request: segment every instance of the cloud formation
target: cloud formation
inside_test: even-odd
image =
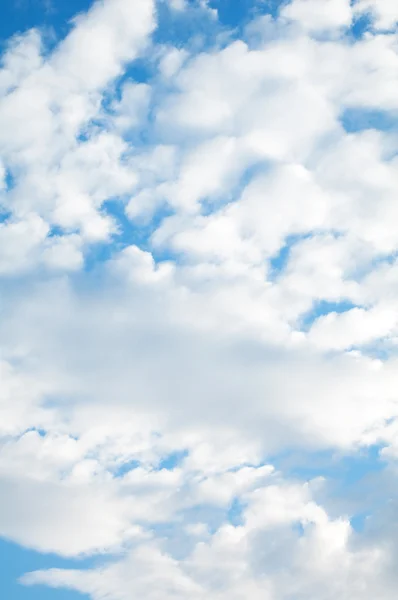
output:
[[[211,600],[302,600],[395,599],[397,539],[391,520],[396,483],[397,431],[398,250],[397,209],[398,11],[391,1],[299,0],[281,4],[274,17],[257,6],[249,20],[232,32],[223,25],[215,7],[204,2],[103,0],[76,17],[65,37],[52,45],[43,32],[32,30],[9,39],[0,70],[0,276],[2,283],[0,330],[0,535],[27,548],[71,558],[100,555],[98,565],[88,569],[46,569],[25,574],[20,582],[77,590],[97,600],[192,598]],[[367,496],[342,482],[347,464],[375,452],[374,494]],[[189,39],[174,39],[170,23],[199,32]],[[325,454],[327,458],[315,474],[310,468]]]

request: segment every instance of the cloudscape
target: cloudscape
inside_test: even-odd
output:
[[[10,600],[397,600],[398,572],[398,1],[386,0],[3,0],[0,14],[0,597]]]

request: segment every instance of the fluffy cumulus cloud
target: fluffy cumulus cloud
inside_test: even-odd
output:
[[[27,594],[38,584],[85,593],[93,600],[167,599],[227,600],[391,600],[396,597],[398,541],[395,523],[398,443],[398,168],[398,8],[394,0],[297,0],[254,4],[236,27],[219,2],[130,0],[98,0],[50,35],[44,27],[17,32],[4,42],[0,77],[0,537],[21,547],[70,559],[96,557],[91,565],[26,571],[19,582]]]
[[[395,2],[391,0],[378,0],[377,2],[374,0],[358,0],[354,6],[354,10],[361,14],[366,14],[373,19],[377,29],[392,30],[396,27],[398,20],[398,8]]]

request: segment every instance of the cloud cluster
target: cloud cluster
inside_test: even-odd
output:
[[[73,558],[101,554],[103,563],[90,569],[46,570],[25,574],[21,583],[64,587],[88,594],[94,600],[193,598],[216,600],[248,598],[276,600],[393,599],[396,587],[396,535],[377,505],[392,497],[396,488],[398,291],[397,176],[398,47],[397,10],[391,1],[299,0],[281,4],[277,17],[257,13],[240,33],[225,31],[206,3],[103,0],[75,19],[67,36],[51,49],[38,30],[9,40],[0,71],[0,276],[3,291],[0,301],[0,535],[29,548]],[[343,470],[346,457],[360,457],[367,448],[377,448],[376,500],[347,491],[343,503],[336,500],[327,470],[319,477],[283,467],[283,455],[305,453],[310,463],[326,451]],[[161,20],[212,24],[213,40],[196,38],[185,44],[166,37]],[[355,516],[369,514],[362,532],[355,525]],[[361,35],[354,32],[360,16],[368,27]]]

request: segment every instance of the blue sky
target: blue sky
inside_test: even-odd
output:
[[[6,0],[3,4],[2,10],[1,37],[3,43],[17,33],[22,33],[29,29],[34,27],[43,28],[54,28],[56,35],[61,36],[70,29],[70,20],[77,14],[88,9],[92,2],[81,0],[72,0],[69,2],[58,2],[54,4],[40,0],[23,0],[16,2]]]
[[[41,599],[45,600],[53,598],[60,600],[67,600],[82,597],[82,595],[77,593],[63,590],[55,590],[40,586],[36,588],[27,588],[20,585],[18,581],[21,576],[28,571],[34,570],[42,568],[55,567],[72,568],[82,563],[80,562],[63,560],[51,555],[42,555],[36,552],[24,549],[17,545],[3,540],[0,545],[2,567],[1,578],[1,587],[6,598],[37,599]]]
[[[86,1],[4,0],[0,12],[0,287],[0,588],[6,600],[128,600],[132,598],[172,600],[345,600],[396,599],[398,538],[391,524],[397,487],[398,428],[397,369],[398,313],[397,215],[398,13],[395,0],[122,0]]]

